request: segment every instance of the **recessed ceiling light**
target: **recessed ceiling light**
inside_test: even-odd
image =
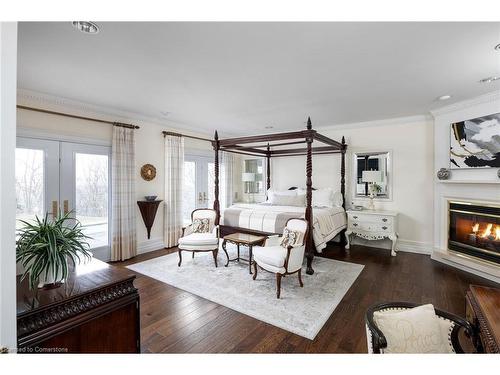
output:
[[[499,80],[500,78],[499,76],[491,76],[493,77],[488,77],[480,80],[479,83],[489,83]]]
[[[449,99],[453,96],[449,95],[443,95],[437,98],[437,99],[441,101],[444,101]]]
[[[273,126],[268,125],[270,126],[265,126],[265,129],[272,129],[275,127]]]
[[[84,33],[93,34],[97,34],[99,31],[99,27],[96,23],[89,21],[73,21],[72,24],[75,28]]]
[[[494,48],[495,50],[500,51],[500,44],[497,44]]]

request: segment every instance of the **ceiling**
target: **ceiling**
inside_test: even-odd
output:
[[[245,23],[99,22],[100,32],[94,35],[84,34],[73,28],[71,22],[21,22],[19,26],[18,69],[18,87],[119,110],[134,112],[144,116],[172,121],[188,128],[209,134],[215,129],[228,134],[249,134],[269,132],[266,126],[274,126],[274,131],[304,128],[307,116],[311,116],[314,127],[425,114],[438,107],[500,89],[500,81],[488,84],[477,83],[483,77],[500,76],[500,52],[493,48],[500,43],[500,23]],[[446,102],[439,102],[435,98],[446,94],[454,96]]]

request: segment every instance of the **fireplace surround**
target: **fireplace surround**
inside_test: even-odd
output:
[[[448,249],[451,251],[461,253],[494,263],[500,265],[500,205],[485,203],[462,201],[448,201]]]

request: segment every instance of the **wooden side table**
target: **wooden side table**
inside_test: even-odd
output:
[[[478,352],[495,353],[500,353],[500,289],[474,285],[470,285],[469,290],[466,294],[466,317],[473,327],[475,332],[474,337],[474,345]]]
[[[252,250],[254,245],[263,245],[267,238],[268,237],[241,233],[233,233],[223,237],[222,247],[227,257],[227,261],[225,266],[227,267],[230,261],[241,261],[239,260],[247,261],[249,265],[249,273],[252,274],[251,268],[253,255]],[[230,259],[226,249],[226,242],[234,243],[237,247],[237,257],[234,259]],[[245,259],[240,257],[240,245],[247,246],[249,249],[249,258]]]

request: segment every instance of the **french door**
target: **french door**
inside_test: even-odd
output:
[[[186,154],[184,162],[183,208],[183,219],[186,224],[190,223],[191,219],[191,213],[194,209],[201,208],[212,208],[214,203],[215,177],[215,165],[212,157]],[[222,208],[225,201],[225,175],[223,165],[220,165],[219,176],[219,199]]]
[[[90,237],[88,242],[95,257],[104,260],[109,260],[110,254],[110,147],[30,138],[18,137],[16,149],[16,183],[17,219],[32,220],[37,216],[42,217],[47,214],[52,219],[60,213],[69,213],[71,218],[81,222],[85,234]],[[18,220],[17,228],[23,225]]]

